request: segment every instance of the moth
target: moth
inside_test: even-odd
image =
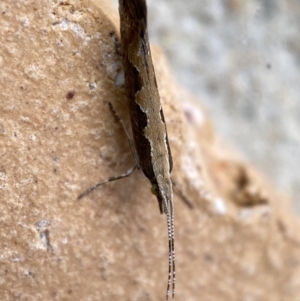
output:
[[[147,9],[145,0],[119,0],[120,25],[123,66],[125,78],[125,88],[129,104],[129,108],[133,138],[132,149],[135,160],[135,164],[130,170],[123,174],[118,176],[114,176],[90,188],[78,197],[81,198],[103,184],[129,176],[137,169],[141,168],[144,174],[149,180],[151,184],[151,191],[157,197],[160,213],[166,215],[167,223],[169,252],[168,280],[167,285],[166,300],[169,296],[171,283],[172,281],[172,296],[174,299],[175,293],[175,261],[174,228],[174,215],[173,194],[171,176],[172,166],[173,168],[172,158],[168,139],[167,130],[155,75],[148,38],[147,25]],[[117,117],[117,115],[113,108],[111,107]]]

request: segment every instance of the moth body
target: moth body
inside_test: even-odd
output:
[[[164,116],[161,104],[152,60],[147,31],[147,13],[145,0],[119,0],[120,25],[121,33],[121,41],[123,53],[123,66],[125,78],[125,88],[129,104],[129,108],[134,146],[129,138],[130,145],[136,162],[134,166],[125,173],[117,176],[113,176],[91,187],[80,195],[78,199],[82,198],[104,184],[113,181],[130,176],[134,172],[136,168],[140,168],[151,183],[151,191],[157,198],[161,214],[165,214],[167,219],[169,258],[167,293],[166,298],[168,299],[171,283],[172,280],[172,296],[174,299],[175,293],[175,259],[174,236],[174,218],[173,195],[171,173],[173,165]],[[122,121],[110,103],[110,108],[121,123],[127,135],[126,129]]]
[[[173,167],[172,158],[168,140],[167,131],[163,112],[160,100],[151,54],[148,38],[147,27],[147,12],[145,0],[119,0],[120,25],[121,33],[121,40],[123,55],[123,66],[125,77],[125,86],[129,103],[129,107],[133,138],[136,152],[139,160],[138,167],[142,169],[144,174],[150,181],[152,186],[151,190],[156,195],[159,205],[160,212],[166,214],[167,220],[169,243],[169,269],[167,293],[167,300],[172,277],[172,295],[174,298],[175,290],[175,261],[174,238],[174,217],[172,183],[170,175]]]

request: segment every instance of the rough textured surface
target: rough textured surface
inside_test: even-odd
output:
[[[121,82],[121,71],[117,14],[105,1],[30,1],[18,3],[7,0],[1,2],[0,35],[0,62],[1,66],[0,89],[0,149],[1,153],[0,170],[0,300],[164,300],[167,276],[167,235],[165,217],[160,215],[155,197],[150,192],[150,184],[139,170],[129,178],[102,187],[81,201],[76,201],[77,196],[85,189],[109,176],[125,172],[133,163],[126,137],[121,127],[112,115],[107,104],[110,100],[125,120],[128,112]],[[152,49],[174,160],[174,177],[179,187],[192,203],[195,208],[189,209],[175,189],[177,280],[177,300],[297,300],[300,293],[300,242],[297,238],[300,228],[298,221],[289,212],[288,203],[254,170],[242,161],[237,154],[216,135],[204,109],[175,83],[159,49]]]

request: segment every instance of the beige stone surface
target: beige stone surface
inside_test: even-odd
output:
[[[122,173],[132,167],[133,161],[124,131],[109,110],[108,102],[112,102],[122,117],[127,121],[127,107],[123,88],[120,84],[121,67],[117,12],[105,1],[16,1],[4,0],[0,4],[0,197],[0,300],[164,300],[167,277],[167,234],[165,217],[160,215],[156,199],[151,193],[149,182],[139,170],[129,178],[102,187],[79,202],[77,196],[92,185],[112,175]],[[241,159],[238,154],[217,136],[204,109],[174,81],[163,54],[155,47],[153,55],[174,161],[173,176],[179,188],[194,206],[192,210],[184,203],[180,194],[174,190],[175,212],[177,277],[176,300],[300,300],[300,256],[299,221],[291,214],[287,200],[273,189],[259,173]]]

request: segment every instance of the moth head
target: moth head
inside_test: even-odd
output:
[[[164,213],[162,205],[162,198],[160,194],[159,187],[157,183],[158,182],[154,182],[153,184],[152,182],[151,190],[152,194],[156,196],[159,204],[160,213],[162,214]]]
[[[159,188],[157,183],[153,183],[155,184],[152,184],[151,189],[152,194],[156,196],[157,196],[159,192]]]
[[[152,181],[151,191],[157,198],[159,204],[159,208],[162,215],[164,213],[167,214],[169,201],[172,199],[172,185],[170,180],[164,180],[162,176],[159,175],[154,181]]]

